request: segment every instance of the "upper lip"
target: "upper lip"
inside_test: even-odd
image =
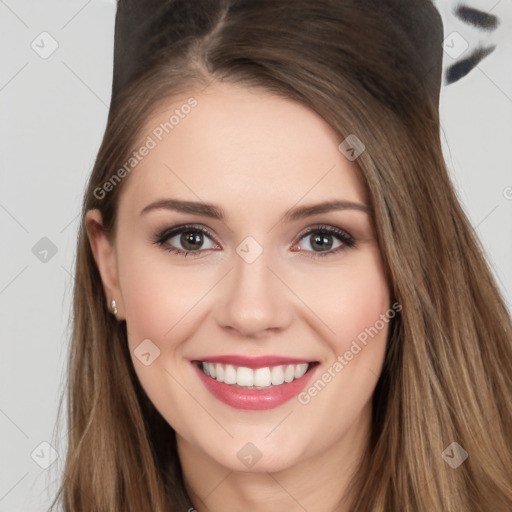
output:
[[[256,369],[258,368],[292,364],[301,364],[315,362],[310,360],[299,358],[273,355],[253,357],[238,355],[218,355],[214,356],[210,356],[202,358],[197,358],[193,360],[195,361],[230,364],[234,366],[245,367]]]

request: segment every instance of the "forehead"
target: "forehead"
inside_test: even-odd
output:
[[[176,191],[196,200],[204,195],[227,197],[231,194],[248,199],[268,200],[278,194],[294,202],[306,194],[320,194],[323,199],[334,190],[344,193],[347,199],[364,200],[365,192],[356,163],[347,159],[338,147],[343,138],[316,113],[306,106],[290,99],[277,96],[261,89],[248,89],[235,84],[213,84],[204,90],[195,90],[184,96],[170,99],[160,106],[145,124],[139,139],[139,144],[149,143],[152,147],[132,172],[124,195],[136,195],[142,201]]]

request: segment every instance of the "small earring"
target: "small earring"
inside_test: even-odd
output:
[[[113,300],[111,302],[111,309],[114,315],[117,315],[118,311],[117,307],[116,302],[117,301]]]

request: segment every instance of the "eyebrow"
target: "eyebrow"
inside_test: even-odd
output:
[[[470,7],[464,6],[459,6],[455,12],[456,16],[463,21],[472,25],[483,29],[488,31],[493,30],[498,26],[499,20],[497,16]]]
[[[223,209],[213,204],[203,202],[187,201],[172,199],[163,199],[152,203],[143,208],[140,215],[142,215],[156,209],[166,209],[196,215],[201,215],[224,221],[225,215]],[[334,200],[315,204],[291,208],[284,213],[283,220],[288,221],[295,221],[306,217],[338,210],[354,210],[363,212],[369,215],[372,213],[371,208],[364,204],[345,200]]]

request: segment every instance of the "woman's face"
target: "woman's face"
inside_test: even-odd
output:
[[[389,327],[390,295],[371,219],[367,196],[351,154],[338,149],[342,139],[315,113],[301,104],[260,91],[217,83],[192,96],[172,100],[147,123],[140,140],[139,162],[125,179],[119,203],[117,231],[113,245],[92,228],[98,212],[89,212],[88,229],[109,300],[116,299],[119,319],[125,319],[135,372],[151,401],[176,432],[181,455],[240,471],[277,471],[329,452],[349,455],[366,442],[371,418],[370,400],[381,371]]]

